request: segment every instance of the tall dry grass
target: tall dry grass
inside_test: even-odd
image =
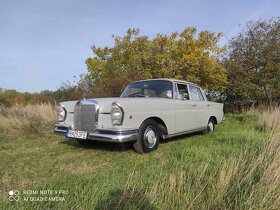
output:
[[[215,184],[216,194],[219,195],[215,198],[220,198],[214,207],[223,207],[237,209],[235,208],[248,209],[280,209],[280,111],[279,107],[271,107],[266,110],[261,111],[256,109],[252,112],[260,114],[258,125],[266,135],[265,145],[261,151],[253,151],[258,153],[257,157],[251,156],[251,152],[247,147],[238,159],[230,161],[229,163],[225,162],[222,168],[218,174],[218,180]],[[218,187],[221,185],[222,188]]]
[[[259,177],[258,182],[254,185],[249,197],[245,204],[252,208],[259,208],[280,209],[280,107],[274,107],[262,112],[259,122],[260,126],[264,127],[267,132],[267,140],[264,148],[256,160],[251,163],[248,168],[248,172],[247,176],[253,180],[256,176]]]
[[[260,126],[267,128],[271,130],[278,130],[280,127],[280,107],[274,106],[276,107],[272,107],[261,112],[261,116],[259,122]]]
[[[0,131],[4,132],[13,136],[21,135],[46,134],[51,131],[53,127],[52,125],[55,121],[56,117],[56,111],[54,107],[50,104],[42,104],[38,105],[27,105],[25,106],[21,105],[17,105],[10,107],[3,107],[5,106],[0,107]]]

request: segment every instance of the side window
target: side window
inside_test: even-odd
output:
[[[189,100],[189,95],[187,85],[183,84],[177,84],[177,90],[178,90],[177,92],[176,99],[185,100]]]
[[[189,86],[191,98],[193,101],[204,101],[203,95],[202,94],[199,88],[198,88],[194,86]]]

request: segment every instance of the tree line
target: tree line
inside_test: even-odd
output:
[[[239,109],[280,102],[280,18],[272,18],[267,20],[250,21],[243,26],[238,34],[229,40],[225,46],[218,45],[223,34],[207,31],[199,31],[194,27],[189,27],[180,32],[174,32],[170,35],[158,34],[153,38],[141,35],[139,29],[129,29],[123,37],[113,35],[114,47],[92,47],[93,56],[86,59],[87,73],[81,76],[76,85],[65,83],[56,91],[43,91],[37,94],[21,93],[11,91],[0,93],[0,103],[8,105],[23,103],[38,103],[48,101],[52,103],[67,100],[79,99],[85,97],[100,97],[119,96],[128,83],[136,80],[156,78],[172,78],[184,80],[199,84],[207,91],[208,97],[212,100],[223,102],[231,109]]]

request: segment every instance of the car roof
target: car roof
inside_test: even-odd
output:
[[[165,78],[156,78],[158,79],[153,79],[141,80],[133,82],[132,83],[147,81],[155,81],[159,80],[163,81],[167,81],[179,83],[185,83],[197,86],[200,86],[198,85],[197,84],[182,80],[173,79]]]

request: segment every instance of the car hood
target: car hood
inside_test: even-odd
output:
[[[111,113],[111,107],[113,102],[116,102],[122,106],[124,110],[129,111],[135,110],[138,105],[142,104],[141,109],[143,111],[148,110],[151,106],[149,105],[153,104],[157,104],[158,106],[158,103],[153,103],[156,101],[162,102],[167,100],[169,101],[173,99],[155,98],[150,98],[152,97],[146,98],[124,98],[117,97],[113,98],[98,98],[84,99],[79,101],[85,102],[96,101],[99,105],[99,113],[102,114],[107,114]],[[68,112],[74,112],[74,108],[77,102],[80,102],[78,101],[69,101],[67,102],[63,102],[59,104],[63,105],[66,108]]]
[[[169,101],[173,99],[156,98],[146,97],[148,98],[143,97],[139,98],[122,98],[118,97],[120,98],[98,98],[90,99],[88,100],[93,100],[99,103],[99,113],[102,114],[107,114],[111,112],[111,107],[113,102],[116,102],[122,106],[124,110],[128,111],[129,110],[135,110],[135,108],[142,103],[141,110],[144,111],[146,107],[148,110],[149,105],[154,102],[157,101]],[[159,103],[154,103],[157,104]],[[147,106],[142,106],[145,105]]]

